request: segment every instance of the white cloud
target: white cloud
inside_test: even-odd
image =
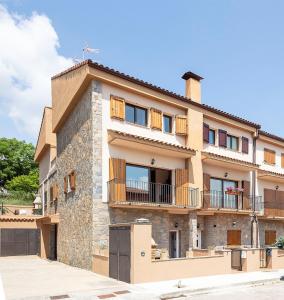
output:
[[[59,72],[72,65],[72,59],[63,56],[58,54],[59,40],[56,32],[47,16],[34,13],[29,17],[16,14],[9,12],[5,7],[0,4],[0,39],[1,43],[0,50],[0,111],[5,112],[15,123],[18,130],[26,134],[30,139],[34,139],[37,135],[39,129],[43,106],[51,104],[51,96],[50,77]]]

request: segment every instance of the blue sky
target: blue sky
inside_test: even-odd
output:
[[[59,39],[58,55],[68,58],[80,57],[82,48],[86,42],[92,47],[101,49],[99,54],[93,57],[101,63],[173,91],[184,94],[184,83],[181,76],[184,72],[190,70],[204,77],[202,89],[202,102],[261,124],[263,129],[284,137],[284,130],[281,122],[284,108],[284,86],[283,82],[284,58],[284,1],[242,0],[164,1],[114,1],[88,1],[84,0],[78,1],[62,0],[58,1],[18,0],[0,1],[9,10],[29,18],[34,10],[40,15],[44,14],[50,19]],[[14,119],[4,113],[0,103],[0,136],[13,136],[33,142],[36,142],[36,135],[16,125]],[[15,49],[14,56],[18,55],[20,49]],[[10,100],[6,95],[5,102]]]

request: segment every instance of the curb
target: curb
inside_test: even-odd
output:
[[[223,285],[216,287],[212,287],[193,289],[186,289],[175,292],[161,294],[160,297],[161,300],[168,300],[174,298],[182,297],[191,295],[195,294],[199,294],[209,292],[215,290],[223,289],[231,287],[249,286],[265,284],[266,283],[276,283],[281,281],[280,277],[276,277],[274,278],[257,280],[253,281],[237,283],[233,284]]]

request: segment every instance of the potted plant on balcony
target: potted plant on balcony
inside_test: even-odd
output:
[[[238,195],[242,194],[244,190],[242,188],[234,187],[227,187],[226,190],[225,194],[226,193],[228,195]]]

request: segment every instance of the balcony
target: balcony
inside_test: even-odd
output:
[[[136,207],[140,206],[143,208],[151,208],[155,207],[167,209],[170,208],[179,208],[196,209],[199,203],[199,190],[188,187],[177,187],[173,185],[139,181],[131,180],[124,182],[115,179],[108,182],[108,192],[109,202],[111,206],[132,206]]]
[[[239,195],[232,195],[219,191],[212,190],[208,192],[202,192],[203,206],[204,209],[226,210],[245,211],[254,211],[259,212],[263,210],[263,204],[261,196],[254,196],[250,195],[245,197],[241,192]],[[255,199],[255,201],[252,200]]]

